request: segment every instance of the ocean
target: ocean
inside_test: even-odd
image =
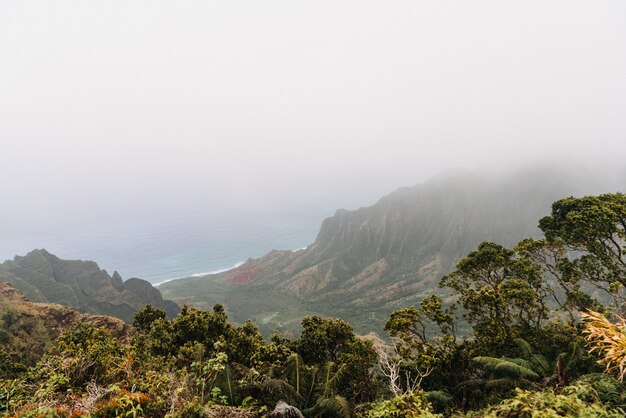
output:
[[[23,218],[0,224],[0,257],[3,261],[17,255],[23,255],[35,248],[43,248],[63,259],[93,260],[111,274],[117,270],[124,280],[133,277],[143,278],[155,284],[179,278],[220,271],[233,267],[251,257],[259,257],[274,249],[293,250],[305,247],[314,241],[322,221],[326,217],[332,215],[333,210],[317,208],[290,213],[221,211],[216,209],[210,213],[194,211],[178,211],[174,213],[143,211],[115,217],[64,217],[59,215],[34,222]]]

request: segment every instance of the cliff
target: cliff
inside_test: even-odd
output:
[[[293,329],[303,314],[314,313],[339,316],[353,323],[360,332],[380,330],[390,311],[399,307],[418,303],[423,297],[435,293],[446,295],[438,286],[439,279],[452,269],[457,261],[483,241],[494,241],[509,247],[526,237],[539,235],[537,221],[549,212],[551,202],[566,196],[612,191],[609,179],[592,173],[545,168],[514,172],[505,176],[463,171],[448,173],[412,187],[402,188],[382,198],[374,205],[356,210],[338,210],[335,215],[323,221],[316,241],[301,251],[274,251],[259,259],[251,259],[237,268],[218,275],[179,280],[164,284],[160,289],[168,297],[207,306],[223,302],[237,320],[254,319],[267,332],[273,328]]]
[[[124,282],[116,271],[111,276],[93,261],[62,260],[45,250],[32,250],[25,256],[19,256],[0,264],[0,281],[10,283],[32,301],[60,304],[75,308],[86,313],[114,316],[128,322],[132,322],[134,312],[149,304],[164,309],[171,318],[181,310],[176,303],[163,299],[159,291],[146,281],[134,278]]]

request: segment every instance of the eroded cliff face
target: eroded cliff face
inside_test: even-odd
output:
[[[43,249],[32,251],[25,256],[19,256],[0,264],[0,281],[9,282],[31,300],[41,302],[57,303],[72,307],[84,312],[114,316],[128,322],[132,322],[134,312],[149,304],[164,309],[171,318],[181,310],[174,302],[163,299],[159,291],[148,282],[140,279],[131,279],[124,282],[116,271],[111,276],[93,261],[62,260]]]
[[[601,176],[588,176],[584,173],[566,173],[556,170],[544,169],[518,172],[505,176],[480,175],[472,172],[460,172],[439,176],[425,183],[395,191],[372,206],[351,211],[339,209],[335,215],[323,221],[316,241],[301,251],[273,251],[258,259],[250,259],[240,267],[218,275],[177,281],[166,284],[160,288],[168,298],[186,297],[188,302],[200,304],[223,303],[235,314],[245,302],[247,315],[263,325],[263,321],[268,320],[268,327],[285,323],[279,306],[274,313],[266,300],[271,299],[275,305],[298,300],[303,312],[342,316],[356,325],[360,332],[368,332],[367,326],[380,330],[389,312],[398,307],[419,303],[422,298],[434,293],[446,295],[438,286],[441,277],[452,270],[456,262],[483,241],[492,241],[511,247],[521,239],[539,235],[538,220],[549,213],[552,202],[566,196],[612,191]],[[212,298],[214,293],[222,299]]]
[[[483,241],[490,240],[511,246],[524,237],[538,235],[537,220],[548,212],[551,202],[563,196],[562,191],[555,188],[553,192],[533,199],[529,190],[501,179],[492,179],[473,182],[463,177],[450,177],[399,190],[383,198],[373,206],[352,211],[341,210],[323,222],[316,241],[304,250],[296,252],[273,252],[257,260],[249,260],[238,268],[226,273],[229,284],[249,285],[271,283],[280,291],[293,296],[315,300],[345,300],[380,302],[396,299],[426,286],[436,286],[440,277],[451,269],[456,261]]]

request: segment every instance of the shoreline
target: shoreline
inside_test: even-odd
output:
[[[188,276],[184,276],[166,279],[161,280],[155,283],[152,283],[152,286],[156,288],[163,284],[173,281],[183,279],[200,277],[222,273],[231,270],[240,266],[244,264],[246,260],[237,263],[229,267],[207,272],[195,273]],[[309,247],[307,246],[299,248],[292,250],[288,250],[294,252],[305,250]]]
[[[186,276],[176,277],[162,280],[152,284],[153,287],[158,287],[163,284],[173,281],[183,279],[191,278],[200,277],[217,274],[225,272],[231,270],[240,266],[245,263],[245,261],[241,261],[229,267],[207,272],[196,273]]]

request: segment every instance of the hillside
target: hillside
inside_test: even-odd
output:
[[[36,302],[56,303],[75,308],[87,313],[114,316],[130,323],[135,312],[148,304],[164,309],[171,318],[181,310],[174,302],[163,299],[159,291],[147,281],[135,278],[124,281],[116,271],[111,276],[94,262],[77,260],[62,260],[45,250],[32,250],[25,256],[19,256],[0,264],[0,282],[9,282],[30,300]]]
[[[273,329],[294,330],[304,314],[318,314],[339,316],[353,323],[359,332],[379,330],[393,308],[414,304],[425,296],[443,292],[437,287],[441,276],[450,271],[456,261],[483,241],[494,241],[510,247],[524,237],[538,236],[537,220],[548,213],[552,202],[561,197],[611,191],[623,176],[601,176],[584,170],[570,171],[543,167],[516,171],[505,176],[465,171],[446,173],[416,186],[400,189],[384,197],[372,206],[351,211],[341,210],[323,222],[315,242],[300,251],[273,251],[258,259],[249,259],[243,265],[221,274],[183,279],[163,284],[160,288],[164,296],[180,302],[208,307],[222,302],[235,320],[254,319],[266,333]]]
[[[124,341],[129,339],[132,334],[132,328],[120,319],[102,315],[85,314],[63,305],[47,303],[38,303],[30,301],[18,290],[7,283],[0,283],[0,349],[13,358],[24,364],[32,364],[37,361],[48,347],[62,332],[70,330],[78,323],[87,323],[106,328],[113,336]]]

